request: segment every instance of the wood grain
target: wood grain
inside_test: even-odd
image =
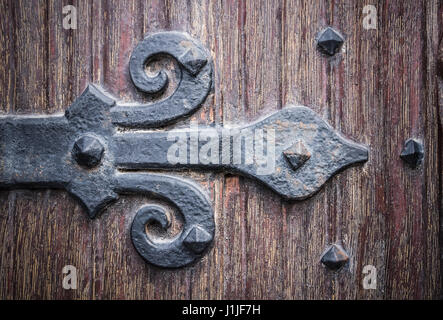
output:
[[[442,77],[437,74],[442,20],[441,1],[372,1],[378,11],[377,30],[365,30],[362,26],[364,1],[311,1],[289,0],[233,1],[55,0],[5,1],[0,1],[0,110],[4,114],[50,114],[64,111],[90,82],[98,84],[122,101],[148,101],[148,97],[136,91],[129,78],[128,63],[132,50],[146,33],[164,30],[186,31],[199,40],[211,51],[214,64],[214,88],[199,112],[177,125],[184,126],[192,119],[202,124],[225,124],[251,121],[289,104],[302,104],[311,107],[345,136],[370,146],[370,158],[366,164],[348,169],[334,177],[312,198],[298,202],[287,202],[254,181],[241,177],[208,172],[187,172],[173,173],[197,181],[212,198],[217,230],[214,246],[202,260],[192,266],[177,270],[164,270],[145,264],[132,247],[128,228],[139,205],[158,200],[139,196],[123,197],[95,220],[89,220],[80,205],[65,192],[54,190],[0,192],[0,299],[378,299],[437,299],[441,294],[442,196]],[[346,41],[340,53],[331,59],[316,51],[315,37],[325,26],[333,26],[344,34]],[[333,274],[320,263],[320,255],[331,243],[341,243],[350,255],[349,268]],[[425,148],[424,162],[417,170],[405,166],[399,157],[404,141],[410,137],[421,139]],[[73,264],[78,270],[78,290],[63,290],[62,267]],[[62,7],[69,4],[77,6],[78,30],[64,30]],[[378,272],[376,290],[363,290],[363,266],[373,264]]]

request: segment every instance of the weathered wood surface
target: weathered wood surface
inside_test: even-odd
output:
[[[63,112],[90,82],[97,83],[122,100],[146,101],[146,97],[136,91],[129,78],[127,65],[131,51],[145,33],[161,30],[182,30],[201,40],[212,52],[215,69],[215,90],[194,118],[205,124],[250,121],[290,103],[310,106],[346,136],[370,146],[370,160],[364,165],[351,168],[332,178],[321,191],[308,200],[289,203],[251,180],[217,173],[179,173],[199,182],[212,197],[217,227],[214,247],[199,263],[181,270],[163,270],[147,265],[133,249],[128,230],[137,205],[153,201],[144,197],[124,197],[95,220],[89,220],[79,204],[64,192],[55,190],[0,192],[0,299],[7,299],[164,299],[220,299],[224,298],[279,299],[412,299],[439,298],[441,291],[439,236],[442,184],[442,144],[438,129],[443,107],[439,103],[437,65],[442,10],[440,1],[371,1],[378,9],[378,30],[365,30],[362,25],[364,1],[216,1],[34,1],[0,0],[0,112],[11,114]],[[314,39],[318,31],[330,24],[347,36],[339,59],[330,61],[316,51]],[[340,242],[351,255],[349,269],[334,275],[320,264],[320,256],[328,244]],[[409,136],[423,140],[426,154],[423,165],[415,170],[406,167],[399,158],[403,143]],[[78,290],[63,290],[62,285],[62,267],[69,264],[78,267],[79,284]],[[63,30],[62,6],[72,4],[78,8],[78,30]],[[378,286],[376,290],[363,290],[363,267],[369,263],[378,269]]]

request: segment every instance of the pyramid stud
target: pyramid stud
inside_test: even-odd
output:
[[[319,35],[317,43],[318,48],[321,52],[331,56],[335,55],[340,49],[340,48],[344,41],[343,37],[336,31],[332,28],[328,27]]]
[[[202,228],[198,226],[193,226],[186,236],[183,242],[190,249],[196,253],[201,253],[208,245],[212,240],[212,236],[205,230]]]
[[[339,245],[337,244],[333,244],[324,254],[321,259],[321,261],[325,266],[334,271],[338,271],[340,269],[349,261],[349,257],[345,250]]]
[[[400,155],[401,159],[407,163],[413,168],[417,167],[421,162],[424,156],[423,145],[419,142],[413,139],[408,139],[405,143],[404,147]]]
[[[75,142],[72,152],[73,156],[77,163],[85,167],[90,168],[97,166],[101,162],[104,151],[104,148],[100,141],[96,138],[91,136],[83,136]]]
[[[188,49],[184,54],[180,56],[180,61],[187,70],[194,76],[198,74],[201,69],[202,68],[206,65],[207,61],[207,60],[204,55],[199,52],[198,50],[194,49]]]
[[[306,161],[310,159],[311,155],[310,153],[301,141],[298,141],[295,143],[290,147],[284,151],[283,152],[284,155],[294,170],[295,170],[302,166]]]

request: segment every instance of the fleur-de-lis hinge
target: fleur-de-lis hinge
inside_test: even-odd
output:
[[[170,227],[170,218],[165,208],[157,204],[145,205],[138,209],[131,227],[131,237],[136,250],[147,261],[160,267],[180,267],[191,263],[207,252],[214,238],[215,226],[212,205],[200,186],[176,176],[148,173],[149,169],[175,170],[179,169],[218,170],[243,175],[257,180],[289,200],[301,200],[313,195],[331,176],[341,169],[354,163],[367,161],[368,148],[343,138],[311,109],[301,106],[288,106],[257,122],[235,127],[199,127],[191,125],[189,129],[161,130],[157,129],[190,115],[200,107],[211,90],[213,66],[208,50],[187,34],[178,32],[160,32],[145,37],[134,50],[130,58],[129,69],[132,81],[139,90],[148,94],[158,94],[164,91],[169,81],[167,72],[161,71],[151,78],[145,71],[146,64],[159,55],[168,55],[177,61],[178,84],[174,92],[167,98],[148,104],[122,104],[97,86],[89,85],[63,115],[37,116],[0,115],[0,189],[27,188],[58,188],[66,190],[83,204],[88,215],[93,218],[122,194],[144,194],[157,197],[170,203],[183,218],[183,226],[178,235],[166,241],[156,241],[146,231],[146,223],[157,222],[164,228]]]

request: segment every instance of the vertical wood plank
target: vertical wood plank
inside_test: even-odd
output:
[[[4,62],[0,64],[0,113],[4,114],[12,112],[13,106],[15,105],[16,61],[14,34],[14,25],[11,20],[14,18],[12,1],[4,1],[0,3],[0,44],[0,54],[4,58]],[[15,205],[16,192],[0,191],[0,213],[0,241],[1,245],[0,266],[0,297],[4,299],[14,299],[14,284],[12,280],[14,269],[13,260],[14,242],[13,231],[14,217],[13,213]]]
[[[281,16],[282,8],[280,3],[266,0],[246,2],[241,11],[243,16],[241,56],[243,67],[242,80],[233,78],[233,81],[241,81],[242,91],[242,108],[245,113],[244,120],[251,121],[281,108],[281,79],[282,23]],[[252,180],[241,179],[241,188],[245,190],[245,201],[244,205],[245,217],[243,221],[245,230],[246,272],[246,297],[256,299],[268,298],[273,299],[282,298],[282,291],[285,284],[285,277],[283,273],[283,256],[281,252],[285,239],[282,234],[284,216],[282,214],[280,197]]]
[[[424,136],[424,147],[428,155],[424,163],[423,200],[422,204],[424,212],[423,217],[424,251],[424,266],[421,280],[424,284],[423,293],[423,299],[434,299],[443,297],[443,255],[441,239],[443,239],[443,210],[442,205],[443,179],[442,122],[439,126],[439,115],[442,119],[442,104],[439,105],[438,94],[438,73],[439,41],[441,46],[442,35],[443,5],[441,1],[424,2],[424,14],[426,19],[423,23],[424,34],[423,45],[424,56],[423,63],[425,72],[423,78],[425,84],[424,111],[422,116]],[[436,222],[440,220],[440,228]]]
[[[385,288],[384,267],[384,258],[386,254],[384,194],[380,196],[386,183],[380,183],[385,175],[384,164],[386,156],[380,149],[385,139],[381,125],[384,118],[384,110],[379,101],[380,84],[379,62],[379,45],[382,40],[379,29],[366,30],[363,26],[363,9],[366,3],[362,2],[340,3],[327,9],[331,23],[347,37],[338,65],[331,64],[328,70],[330,97],[330,120],[336,128],[351,138],[366,144],[370,149],[370,158],[366,164],[342,172],[335,181],[336,209],[331,218],[334,222],[334,237],[341,242],[350,255],[349,271],[336,282],[333,292],[335,298],[381,299]],[[363,285],[363,267],[370,264],[377,268],[377,290],[364,290]],[[381,27],[382,21],[378,21]]]
[[[90,298],[89,250],[90,234],[88,221],[82,209],[70,196],[60,191],[47,190],[35,192],[11,191],[9,199],[8,220],[9,224],[7,234],[11,238],[5,243],[8,248],[8,241],[12,240],[14,249],[8,249],[10,265],[8,272],[8,283],[4,288],[13,289],[2,295],[16,299],[83,298]],[[74,56],[88,56],[87,47],[82,52],[74,42],[75,36],[67,35],[68,31],[62,30],[62,3],[38,1],[20,2],[11,1],[6,12],[8,19],[14,19],[11,24],[12,34],[11,40],[15,42],[14,47],[19,48],[10,52],[15,55],[8,66],[14,73],[15,82],[10,82],[8,88],[14,92],[14,97],[7,110],[14,113],[34,113],[45,114],[63,111],[72,101],[72,96],[77,96],[72,78],[73,73],[80,77],[89,74],[88,70],[81,71],[76,68],[76,63],[81,63],[81,58],[74,63]],[[67,291],[62,288],[63,266],[71,264],[78,268],[79,289]],[[84,13],[79,5],[79,14]],[[90,27],[85,24],[85,31]],[[73,242],[78,245],[72,247]]]
[[[383,91],[383,102],[385,110],[386,137],[389,143],[385,143],[382,150],[386,153],[386,167],[389,187],[387,196],[389,212],[387,219],[388,233],[387,272],[386,277],[387,285],[386,298],[413,298],[418,299],[429,297],[433,290],[430,285],[423,285],[423,280],[433,276],[425,273],[425,267],[429,258],[437,254],[438,249],[425,245],[430,241],[435,242],[437,234],[434,227],[425,221],[431,216],[436,217],[435,202],[426,203],[425,184],[432,186],[437,185],[437,176],[427,176],[429,168],[435,168],[435,156],[429,153],[432,149],[426,149],[427,159],[419,169],[411,170],[398,159],[405,140],[411,136],[422,140],[428,147],[429,141],[436,141],[435,128],[426,134],[424,125],[427,121],[424,113],[435,109],[435,102],[430,105],[427,90],[428,73],[425,56],[436,58],[436,46],[426,46],[429,42],[426,30],[426,23],[423,19],[428,8],[435,7],[437,3],[427,2],[420,2],[406,6],[402,3],[385,4],[382,8],[382,19],[386,22],[384,49],[382,53],[383,77],[385,81],[385,87]],[[429,14],[434,11],[427,19],[435,17],[435,10],[428,10]],[[439,271],[434,262],[434,271],[437,276]],[[431,39],[436,37],[432,34]]]
[[[244,108],[242,101],[243,92],[241,80],[243,73],[242,45],[242,36],[244,21],[244,8],[241,12],[241,2],[218,2],[215,11],[219,13],[217,18],[216,45],[215,57],[216,79],[215,101],[222,113],[221,121],[224,125],[237,119],[242,119]],[[244,207],[245,199],[244,189],[241,189],[241,178],[232,176],[224,176],[223,180],[221,214],[223,226],[222,234],[223,262],[223,298],[232,299],[238,297],[244,297],[246,293],[246,262],[244,221],[245,217]],[[227,34],[231,36],[222,36]]]
[[[330,277],[324,267],[319,263],[320,257],[327,245],[336,241],[330,218],[336,206],[327,204],[335,203],[334,190],[334,177],[315,195],[302,202],[284,202],[284,210],[287,221],[283,236],[288,240],[285,246],[285,272],[289,280],[285,289],[284,298],[310,299],[314,298],[325,299],[332,297],[332,293],[335,277]],[[313,2],[285,1],[282,23],[283,27],[282,82],[283,104],[305,105],[310,107],[321,115],[327,120],[329,112],[328,103],[328,63],[316,50],[315,36],[330,23],[327,18],[327,8],[328,2],[322,1]]]

